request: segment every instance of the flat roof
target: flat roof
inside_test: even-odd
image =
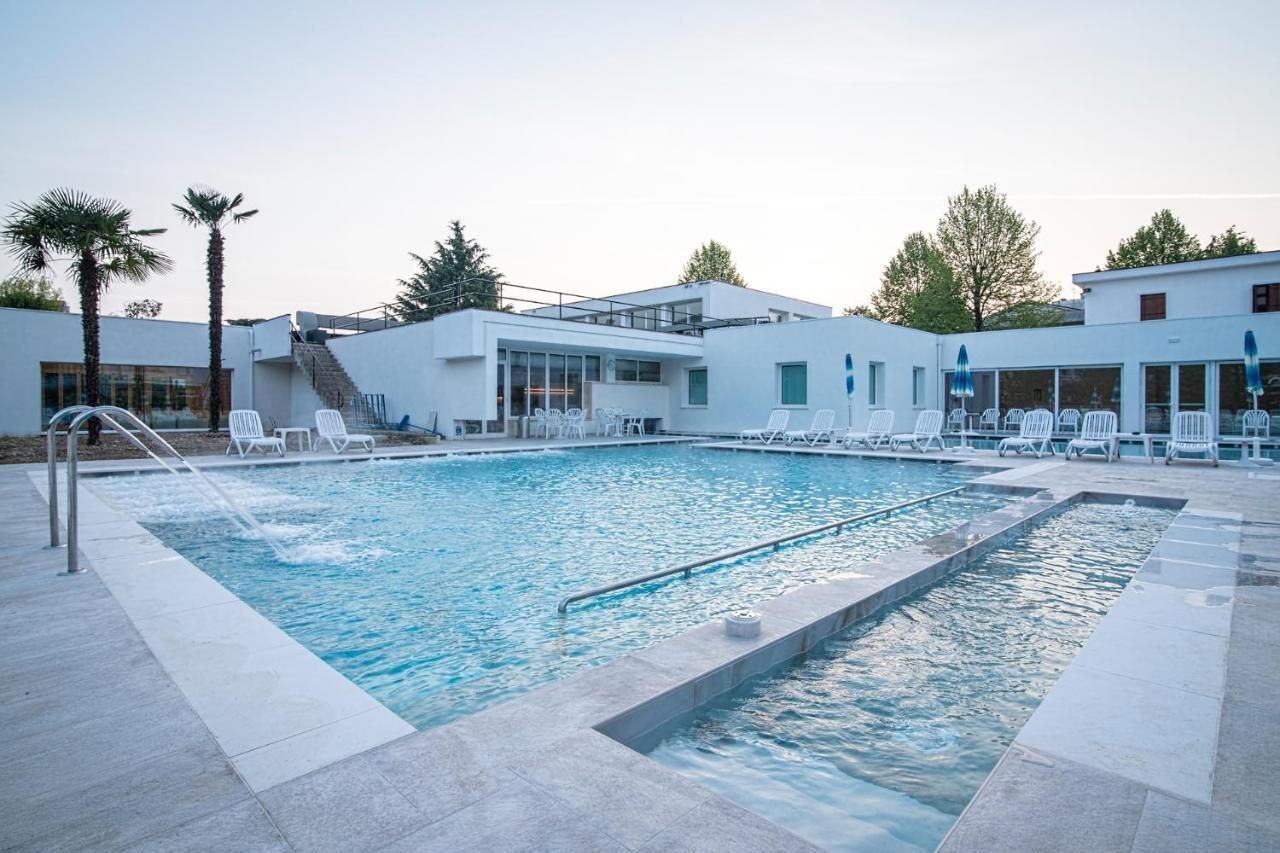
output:
[[[1072,283],[1078,285],[1090,285],[1120,280],[1166,274],[1193,272],[1221,268],[1243,267],[1280,261],[1280,249],[1241,255],[1138,267],[1077,273],[1072,275]]]

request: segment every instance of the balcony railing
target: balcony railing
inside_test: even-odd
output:
[[[611,298],[590,296],[529,286],[504,283],[493,284],[482,280],[467,280],[459,283],[452,293],[439,299],[432,298],[425,306],[401,302],[387,303],[341,315],[317,315],[317,327],[330,335],[356,334],[423,322],[454,311],[472,308],[519,313],[537,311],[533,316],[666,333],[701,336],[707,329],[769,323],[770,317],[714,318],[685,308],[679,304],[649,305]]]

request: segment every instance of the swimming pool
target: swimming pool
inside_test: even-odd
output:
[[[169,474],[96,479],[93,488],[341,672],[417,727],[433,726],[529,690],[536,685],[664,639],[741,605],[767,598],[951,527],[1003,504],[1002,499],[975,494],[948,498],[826,537],[695,571],[693,579],[672,578],[577,605],[566,617],[556,613],[557,600],[570,592],[654,570],[786,532],[953,487],[974,475],[946,464],[727,452],[685,446],[659,446],[258,468],[216,473],[218,482],[284,539],[295,558],[282,562],[259,542],[234,537],[219,514],[192,503],[182,483]]]
[[[913,851],[934,849],[1016,734],[1158,540],[1175,513],[1166,510],[1083,503],[1038,525],[1021,538],[980,558],[962,570],[830,639],[810,654],[747,683],[635,744],[656,760],[825,848],[849,851]]]

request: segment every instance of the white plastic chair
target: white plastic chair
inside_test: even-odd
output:
[[[1074,452],[1079,459],[1088,451],[1100,451],[1104,456],[1109,464],[1112,460],[1116,450],[1117,417],[1114,412],[1103,410],[1085,412],[1079,436],[1071,440],[1066,446],[1065,457],[1069,462]]]
[[[1026,414],[1025,410],[1021,408],[1011,408],[1005,413],[1004,424],[1006,430],[1018,425],[1019,427]]]
[[[1171,438],[1167,446],[1165,463],[1167,464],[1185,454],[1195,454],[1211,460],[1214,466],[1218,466],[1218,449],[1213,437],[1213,422],[1209,413],[1202,411],[1179,411],[1175,418]]]
[[[822,438],[826,437],[829,443],[834,443],[834,426],[835,414],[834,410],[822,409],[816,412],[811,427],[807,430],[795,430],[787,431],[784,435],[784,441],[788,446],[798,439],[810,446],[815,446]]]
[[[964,426],[965,412],[964,408],[954,408],[948,413],[947,423],[948,431],[957,432],[962,430]]]
[[[647,416],[647,409],[642,409],[638,415],[633,415],[625,416],[624,421],[624,435],[629,436],[635,434],[642,436],[646,435],[644,423]]]
[[[283,439],[265,436],[259,414],[253,410],[232,410],[229,414],[228,422],[230,434],[230,441],[224,454],[228,456],[233,446],[242,458],[255,449],[261,449],[264,454],[273,450],[285,456],[285,443]]]
[[[565,429],[565,416],[558,408],[549,408],[546,414],[546,423],[547,439],[551,438],[553,432],[557,438],[563,437]]]
[[[1060,411],[1058,417],[1058,431],[1063,432],[1070,431],[1078,434],[1080,426],[1081,413],[1078,409],[1068,408]]]
[[[540,432],[544,437],[549,437],[548,428],[548,422],[546,410],[542,408],[535,408],[533,416],[530,421],[529,434],[530,437],[538,437]]]
[[[999,456],[1003,457],[1008,450],[1012,450],[1019,454],[1025,450],[1035,453],[1036,458],[1041,458],[1046,451],[1053,456],[1055,452],[1051,439],[1054,418],[1052,412],[1044,409],[1037,409],[1025,415],[1020,424],[1019,434],[1002,439],[997,448]]]
[[[932,443],[936,442],[940,451],[945,449],[945,445],[941,436],[941,430],[943,423],[943,414],[941,410],[926,410],[919,413],[913,432],[894,435],[890,438],[890,448],[896,451],[901,444],[908,444],[917,451],[926,452]]]
[[[349,445],[354,443],[362,445],[368,452],[372,453],[375,446],[375,440],[372,436],[364,434],[349,434],[339,411],[328,409],[322,409],[315,412],[316,425],[318,437],[317,444],[327,441],[335,453],[342,453]]]
[[[979,420],[979,429],[989,428],[994,431],[999,428],[1000,412],[998,408],[993,407],[984,409]]]
[[[607,425],[604,408],[599,407],[594,408],[594,417],[593,421],[594,429],[594,434],[598,437],[607,435],[606,430]]]
[[[773,409],[769,417],[766,427],[761,428],[742,430],[739,440],[744,443],[756,440],[769,444],[783,435],[789,422],[790,412],[785,409]]]
[[[1251,409],[1244,412],[1241,421],[1242,436],[1270,438],[1270,415],[1264,410]]]
[[[570,437],[576,436],[580,438],[585,438],[585,416],[583,410],[577,407],[566,410],[563,431]]]
[[[871,449],[877,449],[884,443],[890,440],[894,417],[894,412],[889,409],[880,409],[872,412],[866,430],[862,432],[855,432],[851,430],[845,434],[843,441],[846,448],[851,448],[859,443]]]

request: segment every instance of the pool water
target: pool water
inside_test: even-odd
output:
[[[636,744],[654,759],[825,848],[838,851],[932,851],[1173,518],[1172,511],[1084,503],[1040,524],[1027,534],[877,616],[864,620],[800,659],[748,683]]]
[[[662,640],[743,604],[760,601],[946,529],[1004,504],[992,496],[959,495],[825,536],[729,562],[571,606],[566,616],[556,613],[557,601],[571,592],[663,568],[787,532],[963,484],[972,474],[945,464],[730,452],[674,445],[257,468],[215,474],[217,481],[283,539],[292,559],[282,562],[260,541],[236,537],[219,513],[193,503],[180,479],[170,474],[101,478],[93,488],[330,664],[417,727],[433,726],[527,691],[536,685]]]

